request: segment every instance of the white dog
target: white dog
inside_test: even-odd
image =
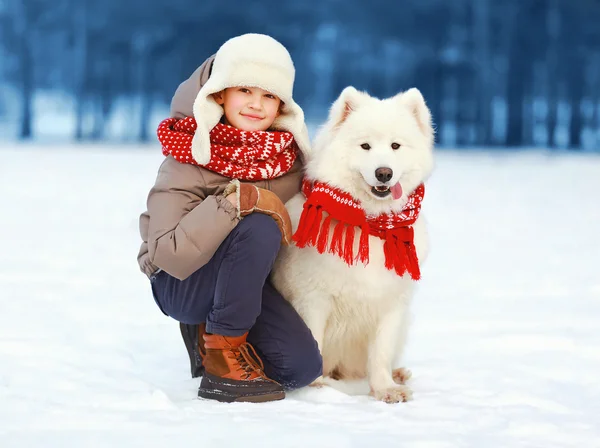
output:
[[[291,216],[296,244],[283,248],[275,264],[272,278],[275,286],[296,309],[308,325],[320,348],[324,363],[323,375],[335,378],[368,378],[372,396],[380,400],[392,403],[409,400],[413,393],[404,383],[411,373],[406,369],[392,370],[393,362],[401,356],[407,331],[407,316],[415,282],[420,276],[419,266],[425,259],[428,249],[426,226],[419,214],[424,182],[432,171],[434,134],[430,113],[420,92],[414,88],[383,101],[348,86],[333,105],[328,119],[316,138],[314,155],[307,165],[305,190],[286,204]],[[313,385],[323,385],[323,378],[319,378]]]

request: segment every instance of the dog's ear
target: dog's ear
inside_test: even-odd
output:
[[[342,92],[337,100],[332,104],[329,115],[329,122],[332,124],[334,128],[337,127],[343,123],[353,111],[357,110],[361,102],[366,98],[369,98],[367,94],[359,91],[351,86],[347,86]]]
[[[397,95],[396,98],[409,108],[409,109],[415,118],[418,125],[423,134],[429,138],[433,139],[434,130],[433,129],[431,113],[425,102],[424,98],[421,93],[417,88],[412,88]]]

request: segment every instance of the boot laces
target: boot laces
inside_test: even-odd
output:
[[[252,374],[254,372],[263,378],[264,374],[263,372],[264,366],[262,361],[251,344],[247,342],[245,342],[232,351],[236,360],[238,361],[239,369],[244,371],[244,379],[248,379]]]

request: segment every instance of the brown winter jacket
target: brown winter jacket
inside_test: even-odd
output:
[[[147,201],[147,211],[140,216],[140,233],[143,241],[138,256],[138,262],[141,270],[148,276],[161,269],[182,281],[208,262],[226,237],[235,227],[239,221],[236,209],[222,194],[231,179],[196,165],[182,164],[169,155],[160,167],[155,185],[150,191]],[[178,118],[192,115],[192,106],[198,92],[203,84],[207,81],[214,56],[212,56],[178,87],[171,104],[171,116]],[[284,203],[299,192],[303,170],[299,157],[291,170],[277,179],[254,182],[256,186],[273,191]]]

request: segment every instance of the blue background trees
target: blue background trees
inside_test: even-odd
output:
[[[535,146],[591,151],[600,148],[600,0],[407,0],[395,2],[383,0],[304,0],[300,1],[248,0],[244,2],[172,0],[168,2],[133,0],[0,0],[0,138],[129,141],[153,141],[155,124],[168,113],[168,104],[176,86],[229,37],[248,32],[268,33],[279,40],[291,51],[297,70],[295,96],[313,126],[323,120],[329,106],[347,84],[384,98],[414,85],[421,89],[433,113],[440,146],[530,147]]]

